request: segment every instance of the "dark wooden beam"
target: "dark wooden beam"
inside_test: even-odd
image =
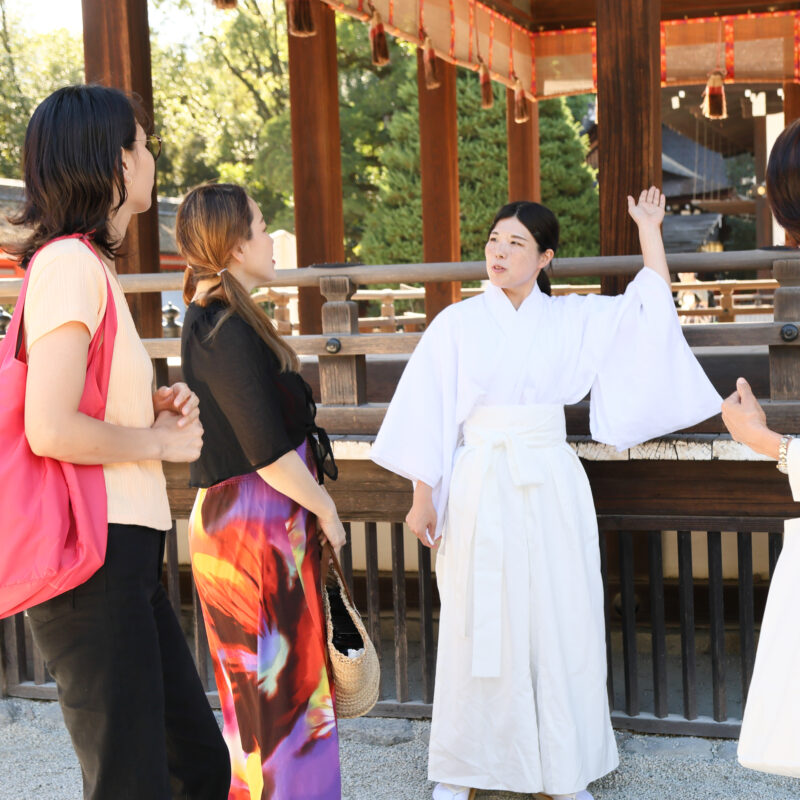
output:
[[[606,255],[622,255],[639,253],[637,229],[627,213],[626,195],[638,196],[639,191],[653,184],[661,186],[660,56],[660,0],[597,0],[598,132],[601,254]],[[603,278],[602,285],[604,294],[615,294],[623,290],[628,281],[617,277]]]
[[[313,264],[344,262],[344,232],[342,190],[335,12],[320,0],[311,0],[312,14],[317,34],[310,37],[296,37],[289,35],[289,65],[295,219],[298,267],[307,267]],[[316,288],[300,288],[299,293],[300,333],[321,333],[322,296]]]
[[[508,201],[525,200],[541,202],[538,104],[527,101],[530,118],[526,123],[516,123],[514,117],[514,91],[508,88],[506,97],[507,107]]]
[[[423,236],[424,262],[460,261],[460,244],[456,80],[456,67],[437,58],[437,68],[442,82],[437,89],[426,88],[422,51],[418,50],[418,78]],[[425,309],[428,321],[432,320],[440,310],[461,298],[461,283],[456,281],[426,283]]]
[[[87,83],[97,83],[139,95],[144,109],[153,118],[153,106],[149,29],[146,0],[82,0],[85,72]],[[116,270],[121,274],[159,272],[159,240],[156,189],[154,184],[152,206],[148,212],[134,216],[129,226],[123,250],[126,256],[116,259]],[[157,337],[161,335],[160,293],[128,295],[128,302],[141,337]]]
[[[755,176],[757,186],[764,185],[768,155],[766,117],[754,117],[754,148]],[[755,202],[756,208],[756,245],[759,248],[772,245],[772,218],[766,196],[756,196]],[[765,270],[758,273],[759,277],[770,278],[769,272]]]

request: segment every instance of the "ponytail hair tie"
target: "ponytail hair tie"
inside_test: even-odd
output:
[[[216,275],[216,276],[220,277],[224,272],[228,271],[226,267],[215,273]]]

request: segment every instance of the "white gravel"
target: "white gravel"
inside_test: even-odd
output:
[[[589,787],[597,800],[800,800],[800,780],[762,774],[740,768],[735,759],[735,741],[639,735],[617,732],[621,761],[619,769]],[[80,772],[56,703],[9,699],[0,700],[0,800],[81,800]],[[432,786],[426,779],[426,750],[430,724],[424,721],[370,718],[340,722],[343,800],[428,800]],[[483,791],[477,793],[478,800],[520,800],[524,795]]]

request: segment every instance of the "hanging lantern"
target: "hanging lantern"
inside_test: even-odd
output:
[[[223,10],[229,10],[237,8],[237,0],[213,0],[213,3],[216,8]]]
[[[482,109],[487,110],[493,108],[494,97],[493,88],[489,71],[485,64],[479,57],[479,77],[481,89],[481,105]]]
[[[515,76],[514,95],[514,119],[516,123],[523,124],[529,121],[530,117],[528,106],[528,102],[523,89],[522,84],[519,78]]]
[[[701,106],[701,110],[704,116],[709,119],[727,119],[727,109],[724,85],[724,73],[718,70],[714,70],[710,75],[703,94],[703,100]]]
[[[287,0],[287,10],[288,30],[290,35],[297,37],[307,37],[314,36],[316,32],[312,15],[311,4],[311,0]]]
[[[373,65],[379,67],[388,64],[390,60],[386,35],[382,21],[377,9],[370,3],[372,14],[370,22],[369,33],[371,48],[371,57]]]
[[[439,73],[438,60],[430,38],[427,34],[425,34],[423,44],[423,62],[426,88],[430,90],[439,88],[441,85],[441,79]]]

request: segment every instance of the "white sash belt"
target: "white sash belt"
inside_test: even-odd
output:
[[[497,459],[505,459],[515,488],[524,491],[542,484],[548,475],[542,452],[542,448],[567,447],[563,406],[550,405],[524,406],[485,406],[477,408],[463,425],[464,442],[458,457],[459,485],[451,496],[448,526],[459,526],[457,547],[462,548],[457,578],[464,587],[469,579],[469,563],[473,564],[473,614],[466,613],[465,635],[472,638],[472,677],[496,677],[500,676],[502,631],[503,542],[504,534],[501,525],[509,523],[502,513],[504,490],[496,476]]]

